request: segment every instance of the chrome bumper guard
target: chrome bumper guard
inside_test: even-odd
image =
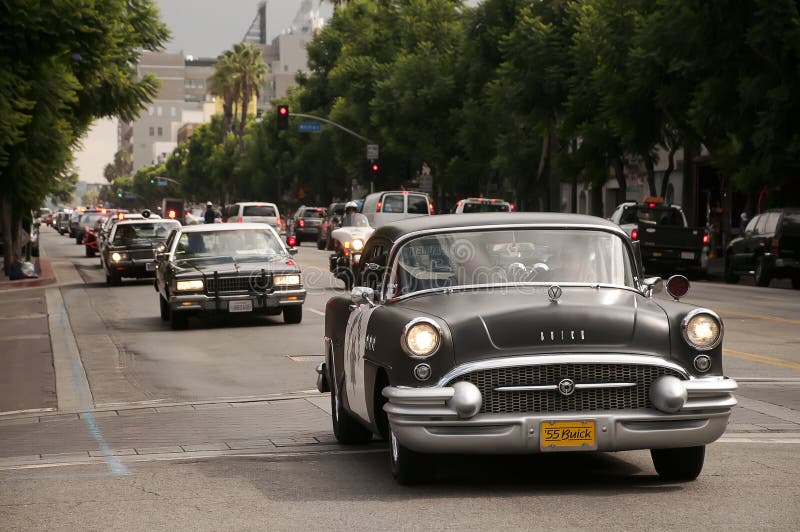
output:
[[[305,302],[306,294],[306,289],[291,289],[278,291],[264,295],[260,294],[219,294],[219,304],[226,304],[231,301],[252,300],[254,309],[273,308],[296,305],[301,305]],[[205,294],[182,294],[170,296],[169,303],[172,309],[178,311],[198,310],[209,311],[218,310],[216,298]],[[259,302],[262,298],[265,304],[260,306]],[[181,303],[191,303],[191,305],[185,305]],[[287,299],[291,296],[297,299]]]
[[[723,377],[714,377],[684,380],[665,375],[655,381],[649,392],[656,409],[641,409],[583,412],[480,414],[481,394],[477,387],[468,382],[458,382],[451,386],[419,388],[387,387],[381,392],[388,400],[383,407],[395,435],[404,446],[420,452],[443,453],[524,453],[549,451],[540,446],[540,429],[542,422],[565,421],[594,421],[596,428],[596,446],[589,448],[568,448],[572,450],[591,450],[610,451],[695,446],[713,442],[724,433],[731,410],[737,401],[731,393],[737,389],[736,381]]]

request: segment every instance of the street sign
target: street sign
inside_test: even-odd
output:
[[[375,144],[368,144],[366,147],[366,158],[369,160],[375,160],[379,159],[379,145]]]
[[[321,132],[321,123],[317,122],[299,122],[298,125],[298,132]]]
[[[158,179],[157,182],[157,186],[164,187],[168,186],[168,182],[164,179]]]
[[[127,193],[124,195],[125,199],[136,199],[137,197],[137,195],[132,193]]]

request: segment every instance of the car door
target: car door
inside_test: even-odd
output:
[[[365,379],[364,357],[366,348],[367,333],[370,317],[377,308],[365,303],[359,305],[355,305],[350,312],[347,323],[344,340],[344,357],[345,388],[348,407],[356,415],[367,423],[370,419],[367,403],[367,395]]]
[[[754,262],[749,258],[752,254],[750,250],[750,242],[754,235],[756,226],[760,217],[756,216],[748,222],[743,233],[740,238],[731,242],[730,258],[734,270],[741,270],[748,271],[753,268],[749,265]]]

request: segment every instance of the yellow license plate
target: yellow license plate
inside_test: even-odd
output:
[[[661,257],[662,255],[662,253],[660,252],[652,252],[652,256],[655,257]]]
[[[596,449],[595,421],[558,421],[556,422],[542,422],[540,433],[540,445],[542,450],[563,450],[563,448],[568,448],[589,450]]]

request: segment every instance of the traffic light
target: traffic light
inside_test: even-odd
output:
[[[279,105],[277,112],[277,122],[278,130],[288,130],[289,126],[289,110],[287,105]]]
[[[150,185],[155,184],[155,180],[154,178],[150,178],[149,181],[149,183],[152,184]]]
[[[122,192],[117,192],[117,196],[118,198],[122,198],[123,195]]]
[[[377,177],[380,171],[380,165],[379,161],[375,160],[374,160],[370,162],[370,174],[373,178]]]
[[[165,199],[162,200],[162,216],[167,217],[165,218],[181,221],[183,224],[184,214],[184,209],[183,200],[179,199]]]

